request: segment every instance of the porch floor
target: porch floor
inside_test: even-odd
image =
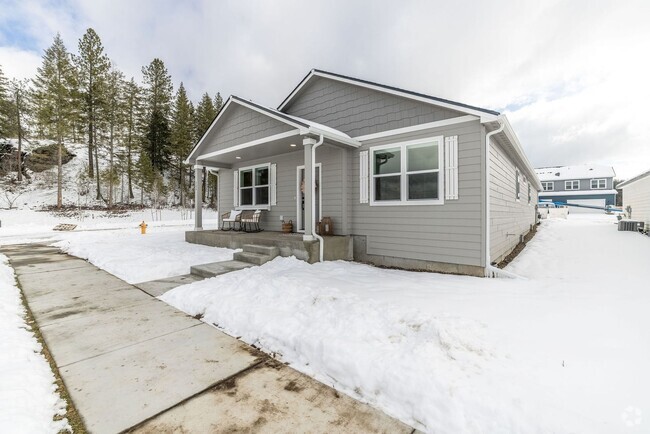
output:
[[[234,249],[240,249],[246,244],[273,246],[280,248],[280,256],[286,257],[292,256],[310,263],[318,262],[319,256],[319,240],[303,241],[302,234],[298,233],[286,233],[270,231],[265,231],[254,233],[249,233],[233,231],[211,230],[203,230],[199,231],[186,231],[185,240],[190,243]],[[353,260],[352,236],[324,236],[324,260]]]

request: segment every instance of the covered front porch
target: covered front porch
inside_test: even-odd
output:
[[[340,131],[252,103],[233,96],[228,100],[208,131],[193,150],[186,162],[194,165],[196,180],[201,179],[207,171],[218,176],[218,227],[222,228],[222,216],[232,210],[261,212],[261,226],[264,232],[248,234],[217,230],[203,231],[201,182],[195,182],[195,229],[186,235],[186,241],[222,247],[239,248],[245,244],[273,245],[279,247],[283,256],[292,255],[311,262],[333,259],[352,259],[352,244],[349,236],[347,207],[348,197],[348,152],[361,144]],[[317,234],[316,225],[324,217],[328,217],[337,236],[323,237]],[[293,221],[294,234],[275,233],[285,221]]]
[[[185,232],[185,240],[190,243],[234,249],[240,249],[245,245],[257,245],[278,247],[281,256],[286,257],[292,256],[310,263],[320,262],[320,240],[304,240],[302,234],[266,231],[255,233],[236,232],[217,230],[204,230],[198,231],[194,230]],[[352,236],[327,236],[322,238],[323,242],[323,260],[353,260],[353,249]]]

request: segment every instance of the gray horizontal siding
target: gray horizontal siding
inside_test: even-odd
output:
[[[270,117],[235,103],[231,103],[224,114],[215,127],[210,130],[204,141],[200,154],[204,154],[234,146],[277,134],[295,130],[295,128]]]
[[[522,172],[520,167],[520,174],[521,196],[519,200],[516,199],[516,166],[499,145],[493,142],[490,147],[490,258],[492,262],[498,262],[514,248],[519,242],[519,236],[528,232],[531,225],[535,223],[536,210],[535,205],[538,201],[536,188],[531,184],[532,198],[528,203],[528,188],[529,182],[523,182]]]
[[[304,155],[303,150],[266,158],[240,162],[231,169],[221,169],[219,187],[219,207],[221,214],[233,209],[233,171],[244,167],[267,163],[276,163],[276,200],[277,204],[263,214],[261,225],[264,230],[273,231],[281,231],[280,217],[294,222],[294,230],[297,229],[297,179],[296,181],[297,167],[304,165]],[[343,150],[323,144],[316,151],[316,162],[322,163],[322,182],[319,187],[322,191],[322,208],[323,216],[328,216],[332,218],[335,234],[343,234],[344,230],[342,186],[343,182],[343,175],[341,163]]]
[[[591,179],[606,179],[606,185],[607,185],[606,189],[613,189],[613,178],[609,177],[610,178],[600,178],[578,179],[571,179],[580,181],[580,191],[599,191],[595,189],[591,189]],[[569,179],[564,180],[560,180],[544,181],[542,182],[554,182],[554,191],[565,191],[565,181],[569,181]],[[574,191],[579,191],[577,190],[571,190]]]
[[[408,99],[323,77],[314,77],[306,86],[290,105],[284,109],[286,113],[317,122],[337,129],[344,132],[353,137],[451,118],[463,115],[459,112]]]
[[[367,254],[466,265],[481,266],[482,226],[481,210],[482,206],[481,192],[482,184],[481,144],[480,125],[477,120],[464,123],[370,141],[363,144],[361,151],[373,146],[442,135],[446,136],[457,135],[459,150],[459,200],[445,201],[444,205],[426,206],[419,205],[403,206],[373,206],[359,203],[359,150],[351,151],[349,170],[349,191],[351,215],[351,234],[366,236]]]

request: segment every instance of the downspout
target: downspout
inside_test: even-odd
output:
[[[319,262],[323,262],[324,254],[324,242],[323,237],[316,233],[316,223],[315,219],[316,213],[316,185],[315,181],[316,163],[315,154],[316,148],[323,144],[324,137],[321,133],[318,142],[313,145],[312,150],[311,186],[312,188],[312,223],[311,221],[312,229],[312,233],[315,238],[319,240]],[[323,188],[320,185],[319,188]],[[322,173],[321,176],[322,179]]]
[[[485,260],[485,277],[495,277],[495,271],[496,267],[491,266],[490,255],[491,240],[490,233],[490,155],[490,141],[491,137],[503,131],[505,124],[502,120],[501,115],[496,119],[499,124],[499,128],[486,134],[485,139],[485,170],[486,174],[485,191]]]

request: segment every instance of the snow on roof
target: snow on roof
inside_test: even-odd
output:
[[[552,167],[536,168],[535,171],[541,181],[565,180],[578,179],[606,178],[615,176],[615,172],[612,166],[590,165],[577,165],[575,166],[560,166]]]
[[[618,191],[614,189],[612,190],[586,190],[564,191],[540,191],[537,195],[541,198],[545,197],[564,196],[584,196],[607,195],[616,195]]]

